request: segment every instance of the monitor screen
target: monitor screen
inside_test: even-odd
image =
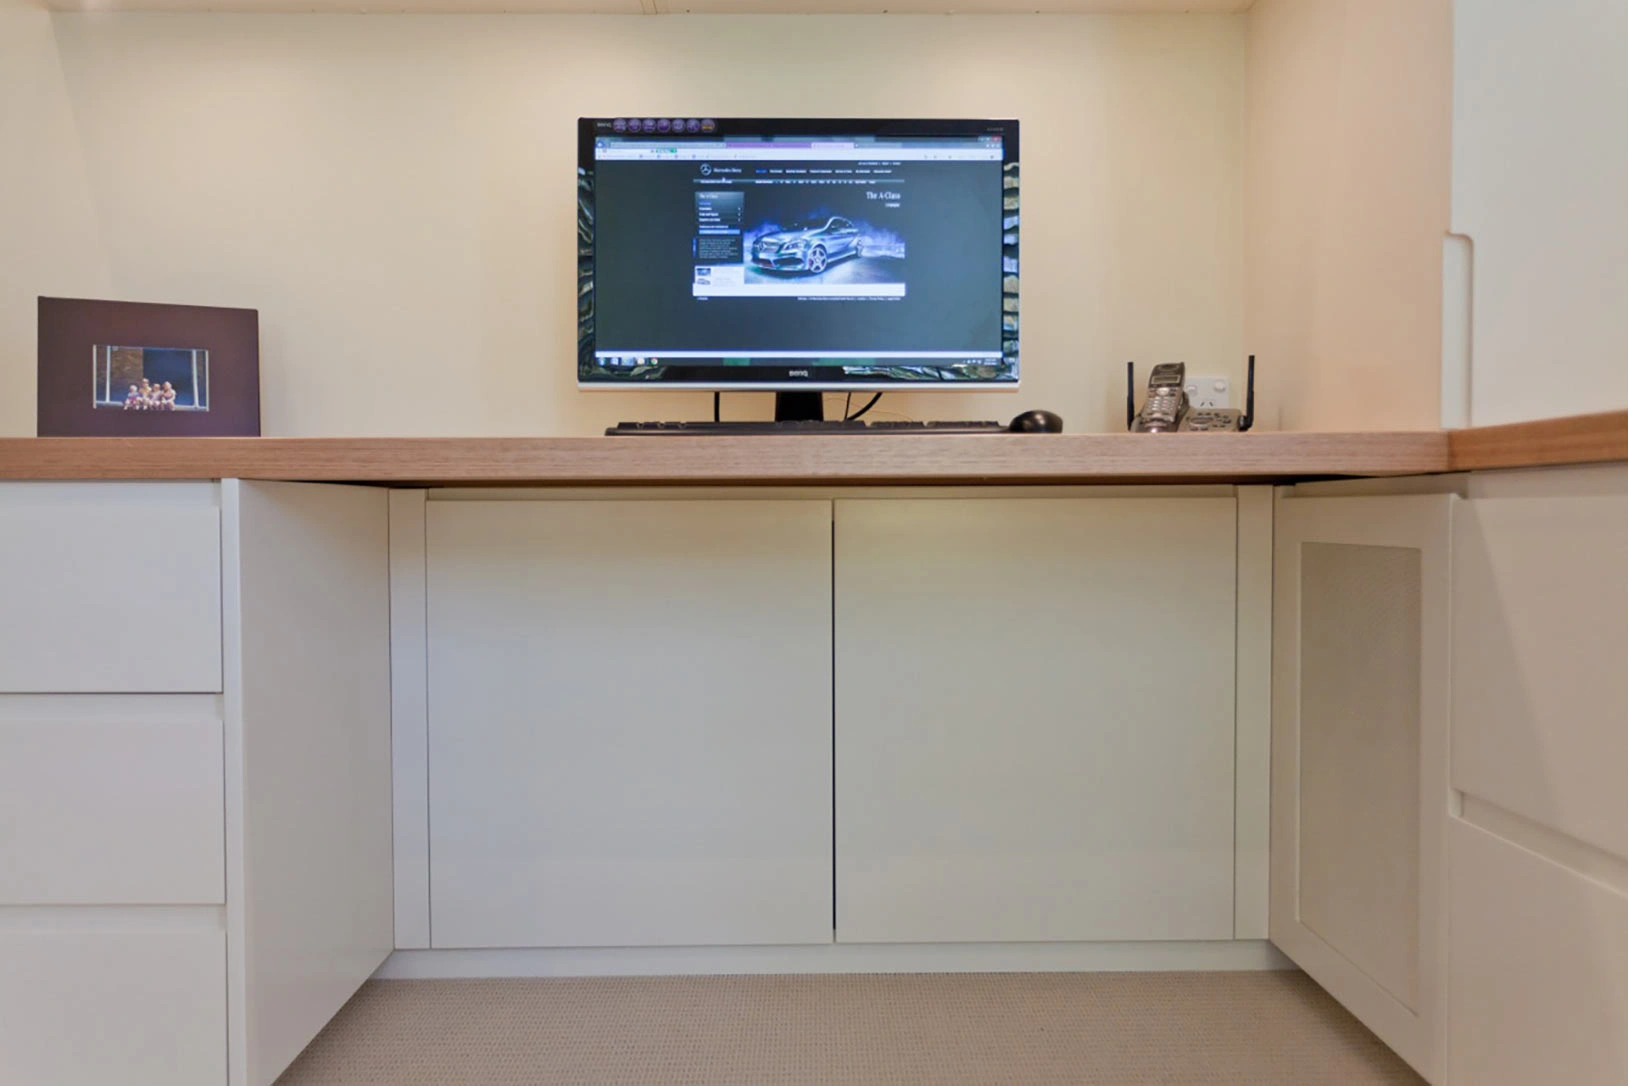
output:
[[[584,118],[579,123],[579,385],[590,386],[660,385],[724,389],[886,389],[909,385],[1011,388],[1018,383],[1018,122],[1011,120],[789,120],[686,118]]]

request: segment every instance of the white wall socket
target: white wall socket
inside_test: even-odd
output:
[[[1193,376],[1186,379],[1185,386],[1191,406],[1195,408],[1230,408],[1230,382],[1227,377]]]

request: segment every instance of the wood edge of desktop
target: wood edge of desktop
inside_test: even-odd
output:
[[[1176,483],[1271,483],[1330,477],[1377,477],[1628,460],[1628,410],[1599,414],[1451,431],[1255,432],[1245,434],[879,435],[437,438],[0,438],[0,480],[167,480],[233,478],[412,486],[1057,485]]]
[[[1463,471],[1628,461],[1628,410],[1459,429],[1448,432],[1450,470]]]
[[[1446,438],[1437,432],[1375,434],[953,435],[720,436],[537,438],[0,438],[0,480],[214,479],[233,478],[410,485],[989,485],[1172,482],[1280,481],[1308,477],[1416,474],[1446,470]]]

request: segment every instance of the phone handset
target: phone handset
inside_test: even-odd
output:
[[[1135,416],[1130,427],[1132,431],[1153,433],[1177,430],[1188,409],[1189,402],[1185,386],[1185,363],[1155,364],[1149,377],[1145,399],[1140,412]]]

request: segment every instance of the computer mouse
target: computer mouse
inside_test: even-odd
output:
[[[1019,414],[1012,419],[1008,428],[1011,432],[1022,433],[1063,433],[1063,419],[1053,412],[1042,410],[1031,410]]]

